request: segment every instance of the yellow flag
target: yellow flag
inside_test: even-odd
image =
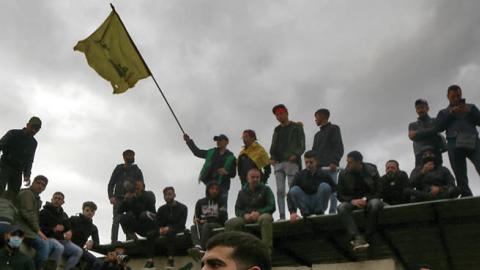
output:
[[[119,17],[115,11],[112,11],[108,17],[100,27],[86,39],[78,42],[74,49],[84,53],[87,59],[88,64],[102,77],[111,82],[114,94],[123,93],[135,85],[138,81],[151,75],[149,71],[130,38]]]

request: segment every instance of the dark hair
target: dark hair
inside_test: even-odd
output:
[[[38,175],[34,178],[33,182],[37,181],[41,181],[46,183],[44,184],[48,184],[48,178],[42,175]]]
[[[447,94],[448,93],[452,91],[460,91],[463,90],[459,87],[461,86],[455,85],[450,85],[447,90]]]
[[[97,209],[97,205],[93,202],[91,201],[87,201],[83,203],[82,206],[82,210],[83,210],[87,207],[88,207],[94,211],[98,210]]]
[[[133,150],[129,149],[128,149],[124,151],[123,151],[122,155],[124,156],[129,154],[133,154],[134,156],[135,152]]]
[[[304,158],[313,158],[317,159],[317,155],[315,151],[311,150],[307,151],[304,154]]]
[[[256,140],[257,139],[255,131],[250,129],[246,129],[248,130],[244,130],[243,133],[247,133],[248,135]]]
[[[330,117],[330,113],[328,109],[324,108],[322,108],[318,110],[315,113],[315,115],[320,114],[324,116],[328,119]]]
[[[174,192],[175,192],[175,191],[174,187],[170,186],[166,187],[163,189],[163,194],[164,194],[168,191],[170,190]]]
[[[391,159],[393,160],[388,160],[385,165],[387,165],[389,163],[394,163],[398,166],[396,167],[399,168],[399,162],[395,160]]]
[[[253,235],[248,233],[235,231],[227,232],[220,233],[212,237],[207,243],[206,249],[210,250],[218,246],[229,247],[233,248],[232,258],[236,264],[241,266],[241,269],[247,269],[253,266],[257,266],[262,270],[271,270],[271,262],[269,248],[259,239]]]
[[[288,111],[285,105],[283,104],[277,104],[279,105],[275,105],[272,109],[272,113],[275,114],[275,111],[278,109],[284,109]]]
[[[427,100],[423,99],[417,99],[415,102],[415,107],[419,106],[420,105],[424,105],[428,106],[428,104]]]
[[[353,160],[363,162],[363,158],[362,154],[358,151],[352,151],[347,154],[347,158],[352,158]]]
[[[63,196],[61,197],[65,198],[65,196],[62,192],[58,191],[54,193],[53,196],[58,195]]]

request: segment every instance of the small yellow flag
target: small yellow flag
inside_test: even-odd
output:
[[[138,81],[151,75],[143,60],[136,49],[116,12],[112,11],[108,17],[100,27],[86,39],[78,42],[74,49],[75,50],[85,53],[88,64],[103,78],[111,82],[114,94],[122,93],[133,87]]]

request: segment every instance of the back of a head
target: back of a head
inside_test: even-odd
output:
[[[254,266],[258,267],[262,270],[271,270],[271,262],[269,249],[262,241],[253,235],[245,232],[231,231],[233,232],[226,232],[215,235],[207,242],[207,251],[217,247],[228,247],[233,248],[232,258],[236,263],[239,269],[246,270]]]

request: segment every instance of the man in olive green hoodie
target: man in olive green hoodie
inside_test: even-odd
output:
[[[41,206],[41,201],[39,196],[45,189],[48,183],[48,179],[44,175],[39,175],[34,178],[32,185],[29,188],[21,190],[18,195],[18,209],[19,213],[18,224],[21,230],[25,232],[25,242],[30,246],[36,250],[34,261],[35,263],[36,269],[41,269],[42,266],[46,261],[50,252],[48,242],[46,241],[47,237],[41,232],[39,224],[39,210]]]
[[[277,202],[280,215],[280,219],[285,219],[286,178],[288,178],[288,186],[290,186],[296,173],[301,169],[301,156],[305,150],[305,136],[302,123],[290,121],[287,108],[282,103],[273,107],[272,111],[276,118],[281,123],[274,130],[270,152],[270,161],[274,168],[277,190]]]
[[[262,241],[271,251],[273,246],[273,220],[272,215],[275,210],[275,200],[271,188],[261,183],[261,172],[256,168],[252,168],[247,174],[247,182],[238,193],[238,195],[235,206],[235,213],[237,217],[229,219],[225,224],[225,231],[235,231],[242,230],[244,225],[250,223],[258,223],[260,228]]]

